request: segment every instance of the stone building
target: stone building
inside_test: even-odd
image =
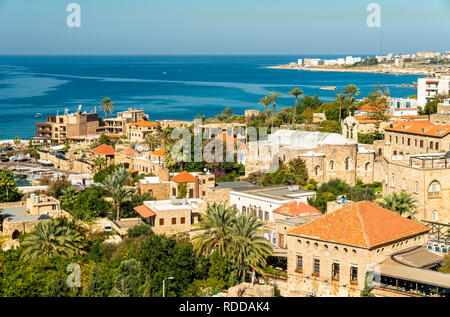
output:
[[[130,108],[126,111],[118,112],[116,117],[106,118],[104,119],[105,125],[104,129],[106,133],[114,135],[127,135],[128,131],[128,124],[135,123],[141,121],[148,120],[148,115],[146,115],[143,109]]]
[[[62,115],[49,115],[46,122],[40,122],[36,123],[36,133],[33,139],[34,142],[44,142],[61,143],[68,139],[76,139],[83,140],[91,138],[98,135],[100,133],[104,132],[104,123],[101,117],[99,117],[98,113],[93,113],[81,112],[81,105],[79,109],[76,113],[66,113]]]
[[[249,142],[247,148],[245,167],[247,176],[254,172],[267,172],[280,161],[287,163],[294,159],[300,158],[304,160],[307,166],[309,176],[320,183],[326,182],[334,178],[339,178],[354,186],[358,178],[367,183],[373,183],[377,177],[374,174],[375,152],[364,145],[359,146],[355,140],[350,140],[341,135],[332,133],[314,132],[291,130],[279,130],[268,136],[268,141]]]
[[[445,223],[450,223],[450,187],[447,186],[450,184],[450,156],[439,153],[427,153],[429,154],[411,155],[402,159],[391,160],[385,157],[383,166],[384,168],[383,195],[388,195],[394,192],[405,192],[411,194],[416,201],[416,208],[414,216],[421,220]]]
[[[164,149],[160,149],[150,152],[146,152],[134,157],[134,163],[133,161],[134,168],[138,173],[145,174],[149,174],[158,175],[160,171],[166,169],[166,162],[164,154],[165,154]]]
[[[150,197],[154,198],[157,200],[166,200],[170,199],[170,184],[169,180],[170,178],[168,170],[162,170],[159,172],[159,176],[148,177],[144,177],[144,179],[140,180],[138,184],[138,191],[142,194],[146,193],[150,195]]]
[[[104,144],[101,144],[101,145],[91,150],[93,157],[101,157],[105,159],[104,166],[103,165],[102,168],[111,164],[114,164],[114,158],[117,151],[112,147],[108,145]]]
[[[145,139],[148,134],[156,133],[158,129],[159,124],[155,122],[151,122],[143,120],[138,122],[134,123],[128,125],[128,138],[129,142],[134,143],[140,143],[144,142]]]
[[[210,205],[215,203],[220,204],[224,204],[228,208],[230,205],[230,192],[233,190],[237,190],[252,189],[259,188],[258,186],[245,181],[239,181],[235,182],[219,182],[215,184],[215,187],[209,190],[209,195],[206,200]]]
[[[115,153],[114,158],[114,163],[117,165],[121,165],[125,167],[127,169],[134,169],[134,159],[138,153],[133,149],[129,147]]]
[[[287,232],[288,268],[288,293],[293,296],[358,296],[365,285],[367,271],[377,271],[377,266],[394,252],[425,244],[428,238],[428,228],[418,223],[398,215],[371,202],[363,201],[345,207],[311,221]]]
[[[205,213],[207,206],[206,202],[200,199],[173,199],[169,200],[147,201],[142,205],[134,208],[144,221],[152,227],[152,231],[157,234],[174,235],[182,233],[189,233],[194,229],[192,226],[200,221],[201,215]]]
[[[180,188],[180,184],[186,184],[186,198],[199,198],[205,200],[209,197],[209,192],[215,185],[215,175],[208,173],[190,173],[183,171],[184,172],[174,174],[170,179],[170,193],[171,197],[177,197],[179,193]]]
[[[396,121],[384,127],[384,156],[390,159],[400,159],[404,156],[412,154],[433,153],[438,153],[450,150],[450,125],[438,125],[428,120],[421,120],[417,121]]]
[[[273,212],[276,209],[292,201],[307,203],[307,199],[315,197],[316,193],[312,191],[301,189],[297,186],[289,186],[281,185],[279,186],[271,186],[251,188],[234,189],[230,191],[230,205],[235,206],[240,213],[251,215],[265,221],[273,227],[276,216]]]

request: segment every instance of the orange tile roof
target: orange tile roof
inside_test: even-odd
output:
[[[319,210],[309,205],[302,202],[292,201],[290,202],[285,204],[273,210],[273,212],[291,216],[304,217],[318,214],[322,214],[323,213]]]
[[[444,137],[450,133],[450,125],[434,125],[431,121],[427,120],[416,120],[414,121],[397,121],[390,124],[384,127],[385,131],[399,132],[406,133],[428,136],[440,137]]]
[[[148,127],[157,127],[159,123],[153,122],[143,120],[132,124],[131,125],[131,126]]]
[[[134,149],[130,148],[127,148],[119,152],[120,153],[122,154],[131,156],[136,154],[137,153]]]
[[[163,149],[159,149],[157,150],[149,153],[152,155],[161,156],[163,156],[165,154],[165,150]]]
[[[428,232],[429,228],[416,222],[403,217],[374,203],[366,201],[353,203],[345,207],[325,215],[310,222],[288,231],[289,234],[300,236],[310,236],[321,240],[367,248],[372,248],[387,243],[393,242],[400,239]]]
[[[381,108],[375,107],[377,106],[372,105],[369,103],[367,103],[358,108],[359,111],[370,112],[375,112],[379,110],[380,108],[385,109],[386,109],[386,105],[387,104],[383,103],[378,106]]]
[[[113,147],[110,146],[105,144],[101,144],[101,145],[93,149],[92,150],[93,153],[97,155],[112,155],[117,152],[116,151]]]
[[[191,174],[185,171],[184,171],[180,173],[170,179],[178,183],[193,182],[197,181],[196,180],[196,178]]]
[[[139,215],[140,215],[144,218],[148,218],[157,214],[150,209],[144,205],[141,205],[133,208]]]

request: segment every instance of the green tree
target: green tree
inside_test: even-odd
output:
[[[187,183],[179,183],[178,186],[178,193],[177,198],[179,199],[186,198],[187,194]]]
[[[276,101],[277,99],[282,97],[282,94],[280,92],[272,91],[268,96],[269,98],[273,104],[272,122],[272,127],[274,126],[275,112],[276,105]]]
[[[304,91],[302,89],[298,88],[293,88],[289,93],[289,95],[291,95],[295,97],[294,117],[294,121],[296,124],[297,120],[296,118],[298,103],[298,98],[299,96],[304,94]]]
[[[219,254],[227,257],[227,247],[231,244],[233,227],[236,221],[236,216],[237,210],[233,207],[226,208],[224,204],[217,204],[213,204],[208,206],[206,213],[202,219],[197,225],[198,229],[204,231],[200,234],[194,236],[193,240],[194,247],[198,255],[210,256],[217,248]]]
[[[257,218],[247,215],[240,215],[233,226],[232,237],[232,242],[229,253],[230,254],[230,258],[234,265],[234,268],[242,282],[246,281],[247,274],[254,268],[258,273],[262,273],[262,269],[266,264],[266,258],[273,253],[272,245],[270,243],[263,235],[268,230],[263,230],[264,223]]]
[[[5,202],[13,202],[18,201],[22,198],[22,194],[18,191],[16,183],[14,182],[13,175],[11,171],[5,169],[5,170],[1,169],[3,170],[0,170],[0,203]]]
[[[402,216],[408,216],[413,217],[414,211],[416,207],[415,203],[417,202],[412,196],[412,195],[401,191],[398,195],[395,191],[391,194],[383,197],[384,202],[382,204],[383,207],[396,213]]]
[[[122,261],[119,268],[114,280],[114,287],[111,293],[111,297],[134,297],[141,296],[143,291],[143,286],[145,279],[143,278],[143,274],[141,264],[135,259],[130,259]]]
[[[349,84],[342,92],[342,93],[347,95],[348,96],[346,99],[347,116],[350,116],[350,111],[351,109],[354,105],[356,101],[354,97],[359,95],[360,91],[354,84]]]
[[[20,137],[16,136],[17,137],[14,137],[13,143],[17,146],[19,146],[21,142],[21,141]]]
[[[266,96],[262,98],[258,101],[258,105],[259,104],[265,107],[265,111],[269,110],[268,109],[268,106],[272,103],[271,99],[267,96]]]
[[[110,113],[112,113],[114,108],[114,104],[110,98],[108,97],[106,97],[102,99],[100,106],[101,109],[103,109],[103,111],[105,114],[105,118],[107,118],[107,114]]]
[[[149,150],[151,151],[155,150],[158,145],[159,147],[159,139],[156,134],[150,133],[145,137],[145,138],[144,142],[149,146]]]
[[[37,226],[33,228],[31,232],[25,236],[21,244],[23,251],[21,256],[24,261],[32,261],[41,258],[49,258],[57,255],[65,257],[72,257],[78,254],[84,254],[85,241],[83,236],[73,229],[66,226],[60,218],[55,218],[39,222]]]
[[[131,192],[129,189],[124,187],[125,180],[128,176],[128,172],[122,166],[115,171],[113,175],[109,175],[104,179],[103,187],[106,191],[109,196],[113,199],[117,210],[116,219],[118,222],[120,219],[120,208],[122,203],[130,198]]]
[[[336,102],[339,106],[339,119],[338,121],[340,125],[342,122],[342,110],[347,101],[346,98],[347,97],[343,94],[337,94],[336,97]]]

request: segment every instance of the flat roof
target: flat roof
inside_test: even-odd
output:
[[[409,281],[415,282],[428,285],[431,285],[443,288],[450,289],[450,274],[427,269],[412,267],[397,263],[390,258],[382,262],[379,267],[379,272],[375,272],[383,276],[387,276],[404,280]]]
[[[26,211],[26,207],[8,207],[6,208],[2,208],[3,210],[0,209],[0,215],[6,218],[8,218],[9,222],[13,223],[14,222],[22,222],[33,221],[41,219],[45,219],[48,218],[44,215],[45,216],[39,215],[41,216],[35,215],[31,215]]]
[[[243,190],[250,189],[263,188],[260,186],[258,186],[249,182],[245,181],[238,181],[236,182],[218,182],[215,184],[215,188],[228,188],[234,190]]]
[[[186,199],[187,203],[185,204],[179,203],[175,203],[171,200],[166,200],[148,201],[144,201],[144,205],[151,210],[156,213],[159,211],[180,210],[196,208],[200,207],[196,204],[202,204],[202,203],[206,204],[206,202],[201,199]],[[182,200],[178,200],[176,201],[180,201]]]
[[[312,195],[316,193],[314,191],[306,190],[299,188],[300,189],[291,190],[292,186],[284,185],[277,185],[275,186],[271,186],[259,187],[254,189],[250,189],[234,190],[236,192],[243,193],[248,195],[252,195],[266,198],[271,199],[282,201],[293,199],[309,194]]]

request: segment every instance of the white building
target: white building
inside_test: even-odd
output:
[[[439,78],[418,78],[418,89],[417,96],[418,106],[424,107],[428,101],[432,99],[438,94],[450,94],[450,75],[443,75]]]
[[[301,189],[297,186],[293,185],[291,186],[282,185],[278,186],[259,187],[254,189],[230,190],[230,206],[234,205],[240,213],[248,214],[249,213],[262,220],[267,221],[274,221],[273,209],[274,210],[292,201],[302,202],[308,204],[307,199],[315,197],[316,193],[312,191]]]
[[[394,115],[392,116],[397,116],[418,115],[417,99],[409,98],[393,98],[389,97],[387,101],[388,108],[388,112],[392,113]]]

